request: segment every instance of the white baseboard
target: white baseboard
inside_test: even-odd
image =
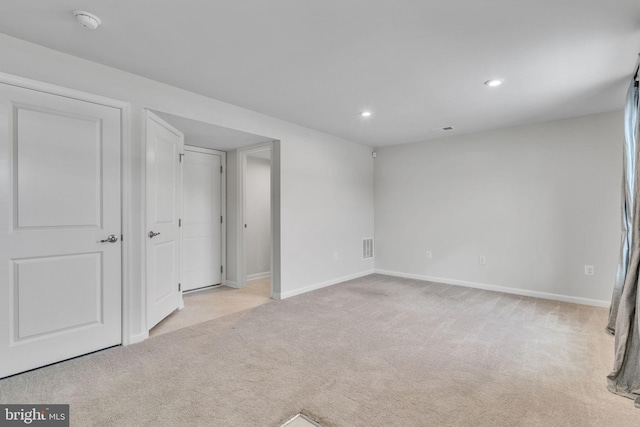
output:
[[[305,293],[340,283],[351,280],[366,276],[374,273],[374,270],[368,270],[366,271],[322,282],[285,292],[274,295],[275,299],[284,299]]]
[[[129,341],[127,343],[123,343],[123,345],[129,345],[138,343],[143,341],[149,338],[149,334],[147,330],[143,332],[138,334],[132,335],[129,337]]]
[[[420,280],[445,284],[474,288],[519,295],[579,304],[607,308],[611,305],[609,301],[598,300],[541,292],[501,286],[453,279],[444,278],[415,274],[392,271],[387,270],[375,269],[375,273],[390,276]]]
[[[269,277],[271,276],[271,272],[269,271],[265,272],[248,275],[247,276],[247,281],[251,280],[255,280],[264,278]]]
[[[229,280],[225,280],[224,283],[224,285],[230,287],[238,289],[239,287],[237,282]]]

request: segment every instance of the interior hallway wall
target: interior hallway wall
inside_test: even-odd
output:
[[[614,281],[620,240],[620,193],[623,135],[623,116],[621,112],[609,113],[378,149],[375,167],[375,204],[376,270],[411,277],[505,290],[527,295],[544,296],[608,306]],[[594,265],[595,275],[585,276],[584,265]],[[486,265],[479,265],[479,256],[486,256]],[[432,251],[432,258],[427,260],[426,251]]]
[[[270,177],[271,171],[270,160],[247,156],[246,183],[246,209],[247,227],[245,231],[246,271],[248,280],[255,278],[270,276],[271,260],[270,200],[271,194]]]
[[[238,188],[238,170],[237,166],[238,158],[238,150],[231,150],[227,152],[226,169],[226,195],[227,199],[226,226],[227,243],[226,250],[226,285],[233,287],[238,287],[238,253],[237,218]]]

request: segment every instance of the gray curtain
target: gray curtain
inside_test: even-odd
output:
[[[640,203],[636,203],[640,189],[640,170],[635,169],[640,163],[640,154],[637,147],[639,133],[638,126],[639,97],[638,86],[638,67],[629,87],[625,112],[625,141],[623,157],[622,214],[622,239],[618,267],[609,316],[607,331],[615,336],[615,357],[613,370],[608,376],[608,389],[612,392],[634,399],[636,407],[640,408],[640,296],[638,292],[638,281],[640,277],[640,229]]]

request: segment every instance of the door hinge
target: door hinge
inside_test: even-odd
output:
[[[120,237],[121,243],[124,239],[124,238],[122,234],[121,235],[121,239]]]
[[[223,221],[223,216],[221,216],[220,218],[220,222],[222,225]]]
[[[181,227],[181,218],[179,218],[179,227]]]
[[[181,283],[178,283],[178,291],[181,291]]]
[[[220,172],[222,175],[223,171],[223,166],[220,166]]]
[[[185,153],[179,153],[179,162],[183,162],[182,161],[184,154]]]
[[[223,266],[221,266],[221,273],[223,273]]]

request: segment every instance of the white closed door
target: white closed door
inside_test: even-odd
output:
[[[146,236],[147,320],[147,329],[150,329],[182,305],[182,299],[180,289],[180,249],[181,243],[179,223],[181,208],[182,179],[181,158],[183,151],[183,134],[155,115],[148,111],[146,122],[146,200],[147,218]]]
[[[121,203],[120,180],[121,110],[113,107],[0,83],[0,378],[121,343]]]
[[[186,148],[183,165],[184,176],[183,193],[184,197],[183,216],[183,290],[191,290],[222,283],[222,263],[221,254],[222,242],[221,181],[222,169],[222,154]]]

